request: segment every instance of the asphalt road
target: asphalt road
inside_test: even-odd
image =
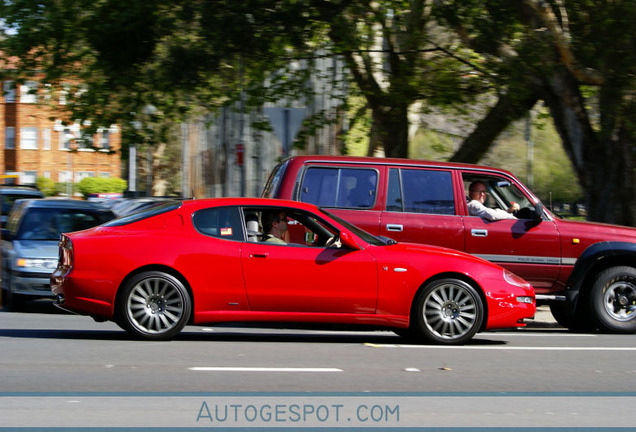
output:
[[[148,397],[153,401],[149,426],[219,426],[219,419],[233,419],[232,427],[263,426],[341,426],[444,427],[531,425],[598,427],[604,430],[633,424],[631,412],[636,398],[636,335],[575,334],[558,327],[543,310],[527,329],[480,333],[466,346],[446,347],[408,344],[391,332],[374,332],[261,329],[233,326],[188,327],[172,342],[144,342],[131,339],[113,323],[97,323],[86,317],[51,312],[45,306],[33,313],[0,313],[0,431],[9,426],[35,426],[52,415],[56,422],[45,421],[45,426],[86,426],[91,416],[59,416],[59,411],[51,412],[60,398],[67,400],[61,411],[69,408],[69,398],[85,407],[94,404],[96,413],[116,412],[123,426],[136,426],[138,411],[148,411]],[[276,401],[277,410],[268,414],[257,397]],[[262,414],[240,411],[250,404],[261,407]],[[382,407],[359,416],[360,407]],[[316,406],[332,407],[317,418]],[[119,404],[127,406],[132,420],[127,420]],[[294,403],[313,413],[295,412]],[[403,417],[396,423],[396,407]],[[386,423],[373,423],[377,417]],[[444,412],[450,416],[443,422]]]

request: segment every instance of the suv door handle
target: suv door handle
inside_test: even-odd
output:
[[[488,231],[484,229],[472,229],[471,231],[471,235],[475,237],[487,237],[488,233]]]
[[[403,225],[399,224],[387,224],[386,227],[387,231],[402,232],[403,230]]]

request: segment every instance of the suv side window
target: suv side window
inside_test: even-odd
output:
[[[377,193],[378,174],[375,169],[310,167],[305,172],[300,189],[300,201],[312,203],[319,206],[347,208],[369,208],[373,207]]]
[[[455,215],[455,204],[451,172],[443,171],[419,169],[406,169],[390,168],[389,177],[386,211],[432,214]]]
[[[504,178],[486,175],[464,174],[462,175],[467,199],[470,200],[469,193],[470,185],[474,182],[479,182],[483,183],[487,191],[486,200],[484,205],[489,208],[496,208],[505,210],[509,208],[513,202],[517,203],[522,211],[516,213],[517,218],[523,219],[528,218],[530,219],[534,217],[534,206],[519,189],[515,184]]]

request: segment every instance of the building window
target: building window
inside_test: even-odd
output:
[[[79,182],[85,178],[94,177],[94,173],[92,172],[88,172],[80,171],[75,173],[75,182]]]
[[[62,150],[70,150],[71,148],[71,142],[74,138],[73,134],[65,130],[63,130],[59,132],[59,149]]]
[[[43,150],[50,150],[51,148],[51,129],[49,128],[45,128],[42,130],[43,146]]]
[[[27,81],[22,85],[20,87],[20,103],[37,103],[37,93],[38,83],[34,81]]]
[[[26,171],[22,173],[21,178],[21,183],[24,184],[36,184],[37,172],[35,171]]]
[[[38,150],[38,132],[37,128],[33,127],[24,127],[20,129],[20,149],[27,149]]]
[[[5,149],[15,149],[15,127],[6,127],[5,132]]]
[[[15,103],[16,92],[15,89],[15,85],[13,81],[4,81],[3,87],[3,91],[6,103]]]
[[[91,140],[90,136],[80,131],[79,136],[76,140],[78,150],[79,149],[91,149]]]
[[[99,143],[98,147],[102,149],[109,150],[110,148],[110,131],[107,129],[102,129],[99,133],[98,135]]]
[[[67,183],[72,182],[72,172],[63,170],[58,172],[58,181],[61,183]]]

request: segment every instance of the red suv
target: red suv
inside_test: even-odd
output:
[[[530,190],[509,172],[494,168],[474,165],[413,160],[336,156],[296,156],[285,160],[274,168],[261,196],[298,200],[329,208],[331,212],[376,235],[389,237],[398,241],[432,244],[464,251],[486,259],[507,268],[530,282],[534,286],[539,304],[549,303],[552,314],[559,323],[573,330],[595,330],[622,333],[636,333],[636,229],[612,225],[564,220],[546,209]],[[515,218],[492,221],[468,214],[469,186],[475,182],[486,191],[486,207],[504,210],[519,207],[514,213]]]

